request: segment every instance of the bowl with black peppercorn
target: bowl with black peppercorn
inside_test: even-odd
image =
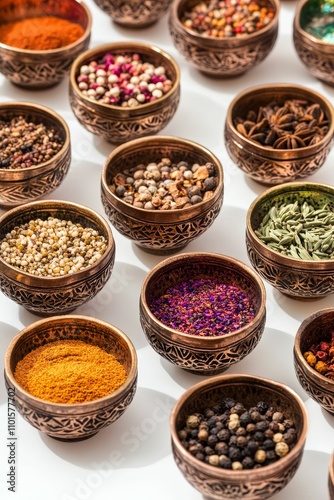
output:
[[[334,189],[331,185],[307,182],[291,182],[268,188],[253,201],[248,209],[246,221],[246,246],[249,259],[252,265],[259,275],[280,292],[292,298],[303,300],[321,298],[334,293],[333,275],[334,271],[334,242],[333,233],[334,211]]]
[[[123,0],[94,0],[97,5],[106,13],[109,15],[113,22],[123,27],[131,29],[140,29],[148,27],[157,22],[165,15],[169,8],[172,0],[152,1],[143,2],[142,0],[130,0],[125,3]]]
[[[115,243],[109,223],[91,208],[71,202],[55,200],[31,202],[11,209],[0,217],[0,289],[3,294],[28,310],[38,315],[49,316],[70,312],[94,297],[106,284],[112,273],[115,256]]]
[[[124,236],[129,239],[141,249],[148,252],[162,255],[178,251],[202,234],[213,224],[222,207],[224,190],[223,168],[218,158],[204,146],[184,138],[159,135],[161,136],[150,136],[132,140],[115,148],[106,160],[102,171],[101,182],[101,200],[108,218],[114,227]]]
[[[74,442],[90,438],[121,417],[133,400],[136,391],[138,370],[136,351],[129,337],[122,331],[113,325],[98,319],[79,315],[63,315],[38,320],[21,330],[12,340],[6,350],[4,376],[8,394],[20,415],[37,430],[61,441]]]
[[[89,9],[84,2],[75,0],[63,0],[59,2],[48,0],[32,0],[28,2],[21,0],[12,1],[0,0],[1,15],[0,28],[0,72],[13,84],[29,89],[39,89],[51,87],[61,82],[68,74],[73,61],[80,53],[88,48],[91,34],[92,17]]]
[[[72,66],[70,76],[70,89],[69,94],[72,111],[82,126],[92,133],[114,144],[121,144],[130,140],[155,134],[164,129],[176,113],[180,98],[180,72],[178,64],[170,55],[159,47],[142,42],[132,41],[123,41],[105,44],[86,51],[76,58]]]
[[[16,101],[0,103],[0,206],[7,208],[13,207],[39,199],[52,192],[61,184],[68,172],[71,161],[71,151],[70,132],[68,126],[61,116],[54,111],[44,106],[36,104]]]
[[[224,141],[229,156],[240,169],[253,180],[265,185],[276,185],[287,182],[295,181],[309,176],[318,171],[325,161],[333,145],[334,121],[334,114],[332,105],[325,96],[311,89],[295,84],[282,83],[278,84],[262,85],[249,88],[239,93],[232,101],[229,106],[226,117],[224,131]]]
[[[261,339],[266,319],[266,294],[264,285],[258,275],[246,264],[230,256],[205,252],[190,252],[167,258],[150,270],[142,284],[140,299],[140,320],[143,331],[150,345],[156,353],[173,365],[198,375],[215,375],[225,371],[231,366],[243,359],[254,350]]]
[[[275,44],[278,32],[279,10],[279,0],[258,0],[254,2],[242,2],[238,0],[234,3],[218,0],[209,1],[189,0],[175,0],[171,6],[169,16],[169,29],[172,40],[176,48],[189,64],[209,77],[221,78],[238,76],[255,67],[267,58]]]
[[[300,397],[289,387],[277,381],[251,375],[235,374],[212,377],[192,386],[179,398],[171,412],[170,423],[173,456],[178,467],[188,482],[201,493],[206,500],[253,499],[264,500],[279,492],[288,484],[295,474],[302,460],[308,428],[308,418],[306,408]]]
[[[316,311],[305,318],[298,329],[295,337],[293,355],[294,353],[294,365],[297,378],[303,388],[311,398],[315,401],[325,410],[334,416],[334,330],[333,326],[334,318],[334,308],[325,308]]]

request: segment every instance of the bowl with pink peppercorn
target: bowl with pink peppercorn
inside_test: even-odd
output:
[[[143,2],[142,0],[130,0],[126,2],[122,0],[93,0],[105,13],[109,15],[113,22],[126,28],[131,29],[131,28],[140,29],[148,27],[155,23],[166,14],[171,4],[172,0],[150,1]]]
[[[169,17],[169,29],[171,37],[176,48],[189,64],[208,76],[215,77],[233,77],[242,74],[258,65],[269,55],[275,44],[278,32],[279,10],[279,0],[260,0],[249,2],[243,2],[239,0],[232,2],[217,0],[207,1],[191,0],[175,0],[171,7]]]
[[[105,44],[83,52],[73,63],[70,76],[70,104],[74,114],[82,126],[92,133],[114,144],[120,144],[130,140],[158,133],[170,122],[177,110],[180,98],[180,71],[177,63],[169,54],[158,47],[142,42],[125,41]]]
[[[296,375],[301,385],[308,395],[330,414],[334,415],[334,312],[334,308],[324,308],[313,313],[304,319],[297,331],[294,343],[294,363]]]
[[[259,276],[244,263],[230,256],[205,252],[190,252],[167,258],[149,271],[143,282],[140,297],[140,319],[143,331],[151,347],[163,358],[172,364],[195,374],[204,375],[215,375],[225,371],[232,365],[246,357],[258,345],[264,330],[266,318],[266,294],[264,286]]]

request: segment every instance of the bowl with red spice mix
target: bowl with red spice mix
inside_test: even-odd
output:
[[[31,202],[9,210],[0,219],[0,289],[4,295],[35,314],[49,316],[68,313],[91,299],[104,287],[111,275],[115,257],[115,242],[108,222],[91,208],[71,202],[55,200]]]
[[[75,0],[64,0],[57,2],[49,0],[31,0],[27,2],[23,0],[0,0],[1,17],[0,26],[0,71],[8,80],[17,85],[30,89],[46,88],[57,84],[67,76],[73,61],[80,53],[88,48],[90,40],[92,19],[90,11],[84,2]]]
[[[246,231],[246,245],[248,256],[253,267],[270,285],[289,297],[299,299],[314,299],[324,297],[334,292],[334,190],[333,186],[325,184],[305,182],[294,182],[272,187],[266,190],[253,201],[247,212]]]
[[[101,199],[108,219],[118,231],[144,251],[159,254],[168,254],[178,251],[203,233],[213,224],[221,209],[223,203],[224,185],[222,165],[216,156],[204,146],[189,140],[177,137],[160,135],[135,139],[115,148],[106,160],[103,169],[101,179]]]
[[[169,17],[169,29],[172,40],[176,48],[189,64],[208,76],[215,77],[231,77],[239,75],[255,67],[269,55],[275,44],[278,32],[279,10],[279,0],[175,0],[171,6]]]
[[[301,179],[309,176],[318,171],[325,162],[333,144],[334,122],[334,114],[332,105],[326,97],[311,89],[295,84],[282,83],[278,84],[262,85],[249,88],[239,93],[230,103],[225,120],[224,137],[225,146],[230,157],[239,168],[254,181],[267,185],[276,185]]]
[[[246,264],[232,257],[208,252],[189,252],[170,257],[159,263],[149,271],[142,285],[140,300],[140,320],[143,331],[152,348],[161,356],[174,365],[199,375],[214,375],[226,370],[232,365],[243,359],[256,347],[262,336],[266,319],[266,294],[264,286],[258,275]]]
[[[5,381],[9,395],[13,394],[17,411],[25,420],[38,430],[55,439],[72,442],[89,438],[121,417],[133,400],[137,385],[137,354],[131,341],[125,333],[113,325],[98,319],[79,315],[64,315],[36,321],[23,329],[10,342],[5,355]]]
[[[290,481],[297,471],[303,456],[308,427],[308,418],[305,406],[301,399],[291,388],[280,382],[252,375],[235,374],[212,377],[196,384],[184,392],[171,411],[170,422],[173,455],[176,464],[187,481],[208,500],[247,499],[263,500],[271,497],[282,490]]]
[[[295,336],[294,347],[294,365],[297,378],[303,388],[311,398],[330,414],[334,415],[334,307],[319,310],[309,315],[300,325]]]
[[[105,13],[109,15],[113,22],[123,27],[131,29],[141,29],[150,26],[160,20],[167,12],[173,0],[150,1],[134,0],[129,0],[125,2],[122,0],[94,0],[97,6],[101,8]]]
[[[130,140],[154,134],[162,130],[170,122],[177,110],[180,98],[180,71],[177,63],[169,54],[158,47],[142,42],[125,41],[105,44],[86,51],[78,56],[73,63],[70,75],[70,103],[74,114],[82,126],[94,134],[114,144],[120,144]]]
[[[0,103],[0,207],[13,207],[39,199],[52,192],[61,184],[68,172],[71,161],[71,151],[70,132],[67,123],[54,111],[41,105],[17,101]]]

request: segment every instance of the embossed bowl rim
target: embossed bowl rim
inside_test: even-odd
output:
[[[311,50],[316,50],[319,55],[323,58],[334,55],[334,44],[325,41],[312,35],[303,29],[300,22],[302,12],[304,8],[307,4],[312,2],[314,0],[299,0],[296,9],[293,23],[294,37],[298,37],[302,40],[305,45],[305,49]]]
[[[44,121],[52,123],[59,133],[59,130],[64,138],[64,143],[61,149],[50,159],[44,162],[34,166],[19,169],[7,168],[5,169],[0,167],[0,183],[8,181],[10,182],[24,180],[32,178],[56,169],[60,161],[70,148],[70,131],[68,125],[62,117],[52,109],[39,104],[17,101],[12,102],[6,102],[0,103],[0,121],[4,115],[9,117],[23,115],[23,117],[30,115],[33,119],[36,114],[44,117],[37,119],[44,124]]]
[[[138,366],[137,354],[133,344],[129,337],[121,330],[117,327],[100,319],[81,315],[64,315],[62,316],[55,316],[38,320],[24,328],[15,335],[8,346],[5,355],[4,369],[6,377],[17,394],[38,409],[44,411],[48,411],[54,414],[85,414],[91,407],[97,410],[101,409],[114,403],[117,404],[131,388],[136,381]],[[52,402],[41,399],[33,395],[27,391],[16,381],[11,365],[11,359],[18,343],[28,336],[36,329],[37,333],[48,329],[49,326],[66,323],[90,323],[101,327],[104,335],[108,334],[124,341],[128,348],[131,360],[131,366],[125,382],[115,391],[108,395],[92,401],[78,404],[65,404]]]

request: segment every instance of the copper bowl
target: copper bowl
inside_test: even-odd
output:
[[[143,2],[142,0],[129,0],[127,3],[122,0],[94,0],[95,3],[106,13],[111,17],[112,21],[126,28],[145,28],[157,22],[168,10],[172,0],[163,0],[159,2],[155,0],[151,0]]]
[[[211,226],[218,215],[222,206],[224,189],[223,178],[223,168],[217,157],[203,146],[191,141],[177,137],[165,136],[154,136],[134,140],[117,147],[108,157],[103,168],[101,182],[101,197],[103,206],[109,220],[112,224],[122,235],[131,240],[144,251],[162,255],[178,251],[207,230]],[[210,161],[214,166],[218,180],[217,186],[212,197],[188,208],[183,208],[172,210],[149,210],[135,207],[125,202],[112,192],[110,185],[112,178],[118,173],[142,163],[158,162],[164,157],[170,158],[173,162],[186,161],[190,164],[198,163],[202,165]]]
[[[309,315],[301,324],[298,329],[295,337],[294,346],[294,365],[297,378],[303,388],[311,398],[315,401],[325,410],[334,416],[334,379],[318,372],[314,367],[310,366],[304,357],[304,353],[308,351],[313,344],[318,344],[323,341],[330,343],[333,330],[334,312],[334,308],[325,308]]]
[[[0,1],[1,23],[17,21],[28,17],[47,16],[54,16],[70,20],[82,26],[84,33],[77,41],[67,46],[52,50],[32,50],[17,48],[0,43],[0,71],[8,80],[17,85],[30,89],[43,89],[57,84],[68,74],[73,61],[82,51],[86,50],[90,42],[92,19],[90,11],[84,2],[76,0],[64,0],[57,2],[50,0],[32,0],[28,2],[21,0],[13,1]]]
[[[293,41],[296,52],[301,61],[311,75],[330,85],[334,85],[334,45],[331,41],[327,41],[317,36],[313,28],[309,28],[310,23],[315,16],[323,19],[333,13],[322,10],[324,4],[315,0],[300,0],[297,5],[293,25]]]
[[[137,355],[134,347],[128,336],[116,327],[99,319],[76,315],[64,315],[40,320],[33,323],[23,329],[13,338],[8,347],[5,356],[5,362],[4,375],[9,397],[15,399],[15,406],[20,415],[35,428],[53,438],[63,441],[73,442],[89,438],[114,422],[124,413],[132,401],[136,391],[137,383]],[[14,374],[17,363],[30,352],[43,345],[60,340],[80,340],[89,344],[95,345],[114,355],[127,371],[127,379],[116,391],[104,397],[89,402],[78,404],[64,404],[47,401],[34,396],[28,392],[16,381]]]
[[[308,417],[304,404],[298,395],[290,388],[279,382],[256,376],[237,374],[217,376],[210,378],[194,385],[185,392],[176,403],[171,413],[170,422],[173,455],[175,462],[187,481],[202,494],[205,500],[245,499],[254,500],[265,500],[280,491],[288,484],[295,474],[302,460],[308,427]],[[294,420],[298,436],[297,442],[290,452],[273,464],[256,469],[240,470],[229,470],[212,466],[200,461],[185,449],[178,435],[178,431],[184,427],[187,416],[199,412],[226,397],[232,398],[248,407],[253,407],[259,400],[275,407]]]
[[[50,200],[31,202],[10,210],[0,218],[0,241],[15,227],[37,218],[45,219],[50,216],[78,223],[85,227],[93,227],[107,239],[107,247],[103,255],[94,264],[74,273],[56,277],[35,276],[19,269],[9,264],[0,256],[0,289],[6,296],[33,313],[43,315],[66,314],[94,297],[103,287],[111,276],[115,257],[115,242],[109,225],[106,220],[90,208],[67,201]]]
[[[297,182],[295,183],[288,183],[269,188],[255,199],[250,206],[247,213],[246,228],[246,244],[248,256],[253,267],[269,284],[284,294],[292,298],[303,299],[315,299],[324,297],[334,292],[334,259],[314,260],[306,260],[287,256],[269,247],[255,233],[264,217],[273,206],[279,207],[282,203],[293,203],[297,200],[304,201],[312,199],[315,207],[321,207],[327,202],[330,210],[334,212],[334,190],[333,186],[317,183]]]
[[[70,75],[70,104],[77,119],[87,130],[111,143],[120,144],[138,138],[157,133],[167,126],[178,108],[180,97],[180,71],[178,65],[171,56],[159,48],[142,42],[127,41],[104,44],[86,51],[79,56],[73,63]],[[173,84],[171,90],[162,97],[153,102],[146,103],[133,108],[126,108],[116,105],[106,104],[90,99],[82,93],[78,86],[76,79],[82,65],[102,57],[108,53],[119,55],[137,53],[145,60],[157,66],[161,65],[165,67],[166,73]]]
[[[60,151],[49,160],[34,166],[27,168],[20,169],[0,168],[0,206],[5,207],[14,207],[29,202],[34,201],[52,192],[62,183],[68,172],[71,161],[71,154],[70,133],[68,125],[63,118],[54,111],[44,106],[36,104],[23,102],[8,102],[6,103],[0,103],[0,120],[11,120],[13,117],[22,116],[27,120],[37,124],[42,123],[48,127],[56,129],[64,143]]]
[[[323,165],[332,147],[334,128],[334,114],[332,105],[324,96],[311,89],[294,84],[267,84],[249,88],[238,94],[232,101],[229,106],[226,117],[224,133],[225,146],[232,161],[246,174],[253,180],[266,185],[275,185],[300,179],[313,174]],[[243,135],[237,130],[236,121],[237,117],[245,120],[249,111],[257,111],[260,107],[265,106],[274,101],[281,107],[288,100],[300,100],[319,105],[328,121],[328,130],[319,142],[308,146],[288,149],[276,149],[266,146]]]
[[[242,74],[261,63],[269,54],[274,46],[278,35],[279,5],[279,0],[260,0],[261,6],[271,6],[274,12],[274,17],[268,25],[259,31],[244,36],[219,38],[210,36],[204,36],[185,27],[181,21],[185,12],[191,10],[195,5],[200,4],[199,0],[175,0],[171,6],[169,17],[169,29],[174,45],[188,63],[206,75],[213,77],[233,77]]]
[[[334,500],[334,452],[333,452],[330,459],[329,469],[328,482],[329,496],[329,500]]]
[[[264,330],[266,318],[266,293],[262,281],[252,269],[237,259],[219,254],[202,252],[181,254],[164,260],[149,271],[142,285],[140,297],[140,319],[142,328],[152,348],[161,356],[173,364],[195,374],[204,375],[214,375],[224,371],[247,356],[256,347],[262,336]],[[223,284],[236,286],[249,296],[256,315],[250,322],[236,330],[224,334],[220,336],[198,336],[181,332],[168,326],[160,321],[152,312],[152,305],[154,301],[164,294],[166,290],[184,281],[204,278],[214,278]]]

